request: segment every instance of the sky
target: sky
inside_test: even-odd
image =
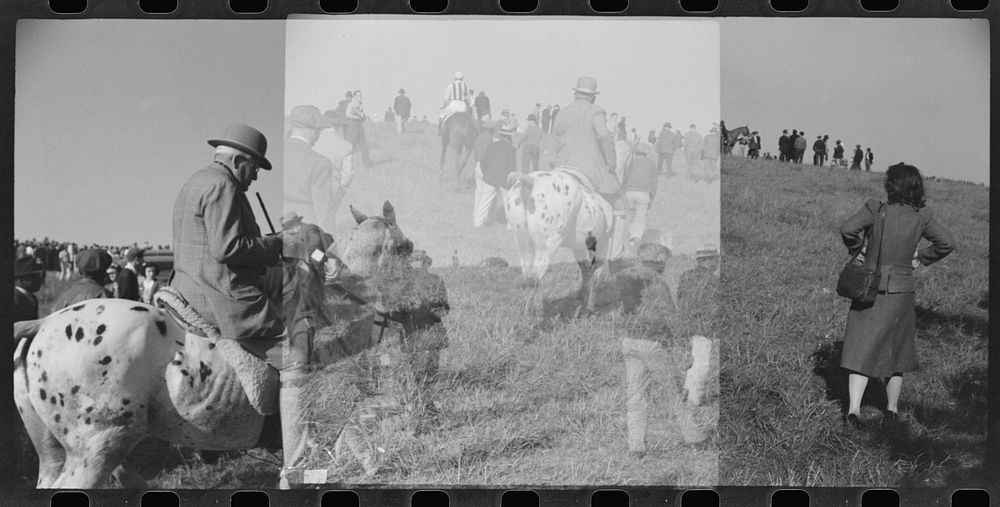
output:
[[[817,135],[829,134],[832,141],[840,138],[851,153],[856,143],[873,151],[876,170],[884,171],[887,166],[902,161],[915,165],[923,174],[989,184],[989,28],[987,20],[806,18],[784,19],[750,18],[722,18],[721,22],[722,58],[722,116],[729,128],[745,125],[760,132],[763,149],[777,155],[777,142],[783,128],[805,130],[810,141],[805,157],[811,160],[811,146]]]
[[[262,229],[268,229],[253,192],[260,191],[275,224],[279,221],[281,206],[281,146],[284,73],[284,21],[157,20],[21,20],[17,23],[15,97],[14,237],[122,245],[133,243],[170,244],[173,202],[187,177],[212,162],[213,150],[206,140],[221,135],[228,123],[246,123],[261,130],[269,140],[268,157],[277,170],[261,172],[248,195]]]
[[[320,18],[314,17],[290,17],[287,31],[286,80],[286,112],[296,105],[313,104],[323,110],[334,109],[347,90],[362,89],[367,113],[380,119],[402,87],[413,102],[413,114],[436,123],[446,88],[457,70],[463,73],[466,84],[476,92],[487,92],[494,114],[507,107],[523,122],[536,104],[566,106],[573,101],[572,89],[581,75],[590,75],[598,81],[598,105],[628,117],[627,128],[636,127],[643,137],[669,120],[677,130],[695,122],[704,133],[719,117],[719,30],[717,21],[673,20],[645,18],[612,19],[541,17],[444,17],[343,16]]]

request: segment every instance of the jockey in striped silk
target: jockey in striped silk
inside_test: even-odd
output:
[[[441,113],[439,124],[439,134],[444,121],[453,114],[459,112],[467,112],[469,109],[469,92],[468,85],[464,82],[462,72],[458,71],[455,75],[454,81],[448,85],[445,91],[444,104]]]

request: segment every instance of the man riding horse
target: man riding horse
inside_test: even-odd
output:
[[[469,97],[469,91],[468,86],[464,81],[463,72],[459,71],[455,73],[453,82],[446,87],[444,99],[444,103],[442,108],[438,126],[438,133],[441,134],[443,124],[446,119],[457,112],[465,112],[469,111],[470,105],[468,101]]]
[[[574,102],[563,109],[557,118],[552,130],[556,138],[556,166],[573,168],[587,177],[597,193],[611,204],[613,209],[613,221],[611,225],[610,244],[606,246],[609,260],[614,258],[620,253],[624,243],[626,214],[620,182],[615,174],[616,156],[614,136],[608,129],[605,110],[595,104],[598,93],[596,79],[584,76],[579,78],[574,91]]]

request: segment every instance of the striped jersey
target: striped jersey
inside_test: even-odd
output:
[[[446,88],[445,99],[448,100],[454,100],[465,101],[468,94],[468,87],[464,81],[460,80],[455,80]]]

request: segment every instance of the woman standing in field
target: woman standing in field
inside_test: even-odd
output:
[[[954,249],[951,235],[934,219],[932,211],[925,206],[923,182],[918,168],[900,163],[887,168],[885,185],[888,201],[884,204],[872,198],[840,227],[841,236],[851,255],[862,252],[860,258],[867,268],[876,268],[877,262],[881,273],[878,293],[872,305],[852,302],[847,320],[841,366],[849,371],[849,409],[845,421],[855,429],[860,427],[860,405],[869,377],[889,377],[886,386],[887,402],[885,421],[892,422],[898,421],[898,402],[904,373],[918,368],[915,346],[915,298],[914,269],[921,264],[927,266],[947,256]],[[920,238],[927,238],[932,245],[916,251]],[[876,227],[881,210],[885,217],[882,227]],[[863,248],[865,235],[870,238],[868,246]]]

